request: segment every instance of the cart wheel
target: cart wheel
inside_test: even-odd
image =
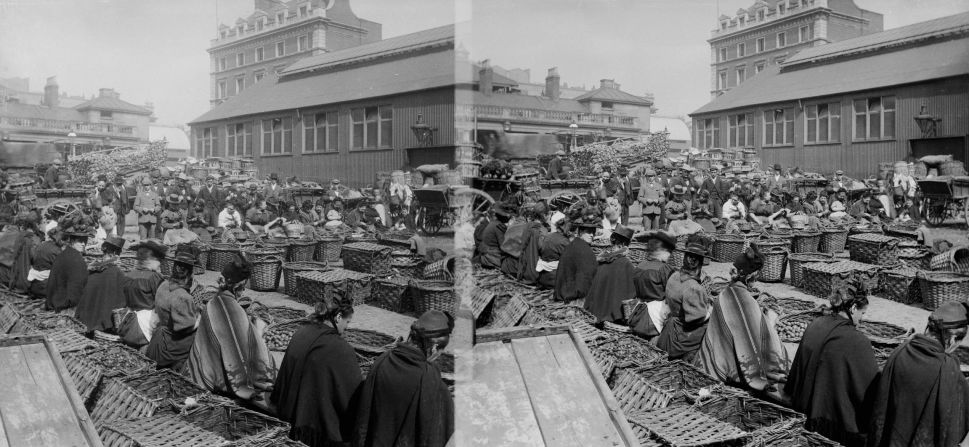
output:
[[[944,199],[936,199],[929,204],[926,213],[926,219],[929,224],[933,226],[939,226],[944,222],[948,214],[948,201]]]
[[[55,199],[50,201],[44,206],[39,209],[42,216],[45,215],[48,210],[56,205],[66,205],[68,210],[67,214],[70,214],[80,210],[80,206],[76,202],[66,199],[60,198],[62,199]]]
[[[470,204],[470,210],[472,214],[477,213],[486,213],[490,211],[495,201],[489,194],[481,190],[473,188],[463,188],[454,192],[456,196],[458,196],[454,203]]]
[[[442,227],[441,217],[441,213],[435,209],[433,210],[423,206],[418,209],[415,221],[416,226],[427,236],[433,236],[439,233]]]

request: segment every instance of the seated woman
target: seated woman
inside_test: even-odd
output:
[[[88,277],[88,269],[82,254],[88,239],[93,233],[92,227],[85,225],[66,222],[61,231],[65,240],[64,248],[57,256],[51,268],[47,286],[46,309],[52,311],[59,312],[75,307],[80,300]]]
[[[596,257],[591,248],[590,244],[597,229],[601,223],[601,217],[598,209],[591,206],[581,206],[570,211],[569,224],[576,231],[575,236],[561,255],[555,277],[554,300],[569,303],[586,298],[588,292],[597,267]]]
[[[261,320],[253,324],[238,301],[251,275],[250,263],[238,254],[233,262],[226,264],[221,273],[218,295],[207,303],[202,312],[201,323],[196,333],[187,364],[187,376],[197,384],[210,391],[246,401],[255,406],[266,407],[265,392],[271,389],[276,370],[275,365],[263,338]]]
[[[631,241],[634,231],[630,228],[620,225],[611,233],[610,240],[611,245],[595,258],[598,264],[583,307],[595,316],[598,322],[625,322],[622,307],[623,302],[636,297],[636,290],[634,282],[634,266],[626,255],[627,248]]]
[[[690,237],[684,249],[683,267],[671,276],[666,287],[666,302],[670,311],[669,318],[657,340],[657,347],[667,352],[670,360],[681,359],[688,363],[693,363],[703,339],[709,318],[710,308],[708,294],[701,284],[703,260],[709,255],[706,241],[699,234]]]
[[[710,193],[706,190],[702,190],[697,198],[692,205],[691,215],[694,222],[695,222],[702,227],[703,231],[711,233],[715,232],[716,228],[713,219],[715,219],[714,208],[715,205],[709,200]]]
[[[763,257],[754,245],[736,258],[731,269],[731,281],[714,302],[709,324],[700,349],[700,359],[703,369],[712,376],[730,385],[762,392],[777,392],[776,383],[783,381],[790,364],[786,351],[775,329],[775,324],[778,317],[773,311],[763,311],[751,293],[750,284],[758,275],[763,265]]]
[[[122,289],[125,295],[126,307],[131,311],[131,315],[123,319],[118,331],[124,342],[130,346],[140,347],[147,345],[154,330],[154,318],[155,296],[159,286],[164,280],[161,271],[161,261],[165,258],[168,248],[156,240],[149,239],[131,247],[136,250],[137,262],[135,269],[127,273]]]
[[[539,249],[539,259],[537,260],[535,269],[538,273],[538,285],[543,288],[548,289],[554,288],[556,279],[556,274],[562,254],[564,253],[570,242],[568,234],[569,230],[568,225],[568,221],[560,211],[557,215],[553,215],[552,222],[552,231],[544,235],[541,239]]]
[[[31,256],[31,266],[28,272],[29,296],[34,299],[46,299],[47,295],[47,287],[50,271],[56,258],[60,254],[63,249],[63,245],[62,236],[59,229],[55,228],[47,232],[47,239],[34,247]]]
[[[114,330],[112,315],[113,310],[126,307],[126,301],[122,288],[125,278],[117,264],[125,243],[123,238],[110,236],[101,246],[103,256],[99,261],[88,266],[89,276],[76,311],[76,317],[87,326],[87,332]]]
[[[666,286],[669,279],[676,271],[668,262],[672,252],[676,246],[676,239],[668,233],[661,231],[653,231],[648,235],[646,243],[647,252],[646,259],[638,265],[634,275],[634,282],[636,287],[637,303],[628,322],[633,331],[642,337],[651,339],[659,335],[668,316],[669,310],[666,306]]]
[[[291,424],[289,437],[311,446],[348,445],[353,436],[354,408],[354,396],[363,380],[362,373],[353,349],[342,336],[353,317],[353,303],[347,294],[326,294],[318,303],[309,323],[300,326],[293,335],[279,369],[270,398],[279,418]]]
[[[832,313],[817,318],[808,325],[795,355],[784,390],[791,400],[791,407],[806,415],[805,427],[847,447],[864,446],[870,418],[867,410],[866,403],[878,370],[871,343],[855,326],[867,310],[868,302],[867,291],[858,282],[836,291],[829,298]]]
[[[175,253],[171,277],[160,285],[155,300],[155,312],[158,318],[158,322],[146,351],[146,356],[157,363],[158,368],[169,368],[176,371],[181,370],[192,348],[196,331],[200,322],[200,313],[190,292],[193,284],[193,271],[198,262],[198,249],[189,245],[179,245]]]
[[[544,219],[544,205],[536,204],[533,208],[526,210],[523,214],[524,221],[511,225],[507,230],[501,247],[502,251],[501,272],[527,284],[533,284],[537,281],[538,273],[533,267],[538,263],[540,240],[547,231]]]
[[[211,231],[212,229],[209,224],[209,216],[205,208],[205,203],[204,199],[196,198],[188,212],[187,221],[189,230],[198,235],[198,240],[204,243],[208,243],[212,242]]]
[[[830,213],[827,215],[830,219],[839,221],[847,217],[848,217],[847,191],[845,188],[839,189],[830,203],[829,208]]]

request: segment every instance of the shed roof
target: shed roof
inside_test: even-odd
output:
[[[601,87],[579,96],[574,99],[581,102],[586,101],[595,100],[637,105],[650,106],[654,103],[641,97],[633,95],[612,87]]]
[[[0,105],[0,116],[7,116],[21,118],[58,120],[67,121],[86,121],[86,117],[79,111],[73,108],[65,107],[50,107],[42,105],[8,102]]]
[[[969,39],[964,38],[915,47],[827,64],[807,67],[803,69],[781,72],[779,66],[771,66],[739,86],[728,91],[695,111],[691,115],[701,114],[757,105],[832,95],[847,92],[868,90],[969,74]]]
[[[547,97],[541,96],[521,94],[500,94],[498,93],[487,95],[479,91],[475,91],[473,97],[474,105],[495,106],[567,112],[580,113],[587,113],[589,108],[573,99],[563,99],[553,100]]]
[[[81,111],[90,109],[99,110],[115,111],[140,115],[151,115],[152,111],[146,108],[129,103],[118,98],[107,96],[100,96],[76,106],[76,109]]]

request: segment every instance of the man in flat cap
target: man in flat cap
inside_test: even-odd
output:
[[[552,180],[557,180],[565,178],[565,173],[563,167],[563,157],[565,156],[565,152],[562,150],[558,150],[555,155],[555,157],[550,160],[547,171],[547,179]]]
[[[432,310],[425,313],[412,324],[408,339],[377,358],[360,391],[356,424],[355,445],[362,447],[385,446],[444,446],[454,431],[454,403],[447,386],[441,377],[441,371],[435,362],[440,356],[447,345],[454,326],[453,317],[438,310]]]

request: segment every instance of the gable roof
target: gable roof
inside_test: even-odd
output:
[[[640,97],[627,93],[615,88],[609,87],[600,87],[575,98],[576,101],[584,102],[586,101],[595,100],[637,105],[652,106],[652,102]]]
[[[848,92],[868,90],[969,74],[969,38],[964,38],[915,47],[827,64],[810,66],[799,70],[784,71],[778,66],[770,66],[742,84],[728,91],[690,114],[694,115],[764,104],[826,96]]]
[[[553,111],[576,113],[588,113],[589,111],[586,106],[573,99],[563,99],[553,100],[547,97],[521,94],[502,94],[498,93],[487,95],[479,91],[475,91],[473,97],[474,105],[479,106],[496,106]]]
[[[969,12],[966,12],[904,26],[841,41],[804,49],[788,58],[782,65],[787,67],[806,62],[812,62],[882,49],[895,46],[913,43],[922,40],[934,38],[943,38],[955,34],[969,32]]]
[[[280,77],[271,75],[193,120],[190,124],[194,124],[256,114],[333,104],[455,85],[454,50],[436,50],[404,58],[387,60],[383,62],[350,67],[340,70],[302,76]]]
[[[77,110],[82,111],[90,109],[97,110],[115,111],[139,115],[151,115],[152,111],[146,108],[138,106],[110,96],[99,96],[75,107]]]
[[[448,45],[453,46],[454,38],[454,25],[448,25],[390,38],[333,52],[306,57],[295,62],[281,72],[281,76],[285,76],[315,70],[333,69],[339,66],[355,63],[359,63],[378,58],[401,54],[440,45]]]

